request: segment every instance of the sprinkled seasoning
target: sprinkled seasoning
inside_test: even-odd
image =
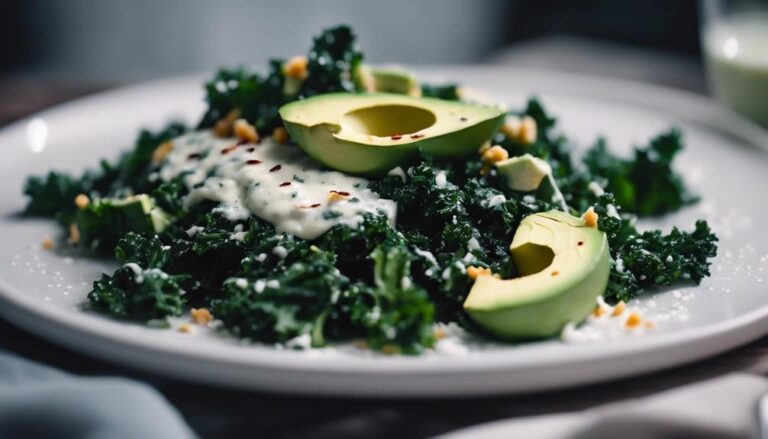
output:
[[[390,137],[392,138],[390,139],[394,140],[398,140],[402,139],[402,135],[394,135]]]
[[[417,139],[422,138],[426,135],[422,134],[414,134],[409,137],[412,139]]]
[[[269,172],[274,172],[279,171],[282,167],[282,165],[278,165],[280,164],[276,165],[271,168],[270,168]]]
[[[251,147],[246,149],[246,152],[250,153],[254,152],[256,148],[255,147]]]
[[[289,181],[287,181],[282,183],[278,186],[282,187],[286,187],[291,185],[291,182]]]
[[[202,154],[198,153],[192,153],[187,156],[187,159],[190,160],[200,159],[202,156]]]
[[[252,159],[251,160],[247,160],[246,163],[248,165],[256,165],[261,163],[261,161],[260,160]]]
[[[459,120],[462,122],[466,122],[468,120],[467,118],[462,116]]]

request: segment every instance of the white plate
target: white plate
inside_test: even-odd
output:
[[[713,276],[698,287],[690,286],[644,296],[640,303],[651,314],[671,316],[647,335],[584,345],[566,345],[558,341],[474,348],[465,355],[429,355],[421,357],[373,357],[332,349],[309,352],[285,351],[266,346],[246,346],[202,332],[190,335],[120,322],[79,310],[92,282],[104,270],[111,272],[113,264],[85,259],[72,259],[39,248],[43,236],[59,233],[53,222],[18,218],[24,201],[20,193],[24,177],[54,168],[78,172],[104,156],[113,156],[132,142],[139,126],[159,127],[173,115],[194,122],[203,110],[200,78],[174,79],[116,90],[59,106],[11,126],[0,132],[0,145],[4,153],[0,168],[5,184],[0,188],[3,214],[0,223],[0,313],[15,324],[70,347],[103,358],[176,377],[238,387],[296,393],[381,396],[476,395],[542,390],[624,377],[697,360],[740,345],[768,332],[768,271],[768,236],[759,224],[768,214],[764,190],[768,185],[768,159],[765,132],[717,108],[704,98],[644,85],[568,75],[487,68],[440,68],[442,76],[483,88],[514,106],[521,106],[529,93],[539,93],[547,107],[561,118],[561,129],[583,146],[590,144],[598,134],[605,134],[616,149],[627,151],[630,145],[646,141],[651,135],[676,124],[683,130],[688,147],[677,162],[692,187],[704,197],[702,203],[654,224],[667,228],[674,224],[690,228],[697,217],[709,217],[721,238],[720,253],[713,266]],[[43,123],[48,132],[43,151],[39,150]]]

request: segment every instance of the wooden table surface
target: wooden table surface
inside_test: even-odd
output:
[[[579,410],[609,402],[630,399],[733,372],[743,371],[767,375],[768,371],[768,337],[710,359],[693,364],[649,375],[598,385],[530,395],[473,399],[383,400],[367,400],[343,398],[291,397],[218,388],[166,379],[101,361],[53,344],[0,320],[0,348],[43,363],[82,375],[121,375],[148,382],[165,395],[181,412],[192,427],[203,437],[240,437],[244,436],[331,438],[355,436],[376,437],[424,437],[483,422],[521,416]],[[0,126],[48,106],[107,88],[107,84],[80,86],[0,79]]]

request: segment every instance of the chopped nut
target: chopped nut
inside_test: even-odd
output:
[[[237,119],[234,123],[234,133],[237,138],[251,143],[256,143],[259,141],[259,137],[258,133],[253,125],[249,123],[244,119]]]
[[[88,196],[84,194],[80,194],[75,197],[74,202],[77,207],[81,209],[83,209],[87,207],[90,202],[90,200]]]
[[[69,237],[68,242],[73,245],[75,245],[79,243],[81,238],[80,232],[76,224],[74,223],[70,223],[69,228]]]
[[[159,164],[170,154],[174,147],[173,143],[171,141],[167,141],[162,143],[153,151],[152,156],[152,163],[156,165]]]
[[[632,328],[637,326],[641,324],[642,323],[642,319],[638,313],[634,312],[628,316],[628,317],[625,323],[625,324],[628,328]]]
[[[303,56],[295,56],[285,63],[283,67],[283,71],[286,76],[294,79],[303,80],[307,78],[308,74],[307,68],[308,62],[307,57]]]
[[[214,134],[218,137],[222,138],[231,137],[233,133],[233,126],[236,120],[240,118],[241,112],[240,108],[234,108],[227,113],[224,117],[216,122],[213,129]]]
[[[597,227],[598,221],[598,215],[591,206],[583,215],[582,217],[584,221],[586,226],[591,227]]]
[[[447,335],[444,329],[442,328],[436,328],[434,331],[435,338],[439,340],[445,338]]]
[[[335,202],[347,200],[349,196],[349,194],[345,192],[341,192],[335,191],[331,190],[333,191],[329,191],[328,200],[330,202]]]
[[[213,130],[215,136],[221,138],[231,137],[233,128],[232,124],[223,119],[216,121]]]
[[[46,236],[43,240],[41,244],[41,247],[46,250],[52,250],[54,247],[54,242],[51,237]]]
[[[626,303],[623,301],[619,301],[613,309],[612,314],[613,317],[623,314],[626,309]]]
[[[480,276],[489,276],[493,275],[490,268],[478,267],[473,266],[469,266],[467,269],[467,276],[471,279],[475,280]]]
[[[490,141],[486,141],[486,142],[482,144],[478,151],[478,153],[482,155],[484,153],[489,149],[491,148],[491,143]]]
[[[285,144],[289,140],[289,136],[287,130],[282,127],[276,127],[272,134],[272,138],[275,143],[280,144]]]
[[[483,152],[482,157],[483,162],[487,164],[491,164],[496,163],[500,161],[505,160],[509,157],[508,151],[499,145],[496,145]]]
[[[387,344],[383,346],[382,347],[381,352],[387,355],[397,355],[401,352],[399,347],[395,345],[391,344]]]
[[[501,133],[505,135],[508,139],[513,140],[517,140],[520,133],[522,123],[519,117],[511,115],[508,115],[505,120],[505,121],[500,130]]]
[[[605,311],[601,306],[598,306],[594,309],[593,314],[596,317],[601,317],[603,314],[604,316]]]
[[[537,126],[536,122],[531,116],[526,116],[522,118],[520,127],[517,139],[521,144],[525,145],[529,145],[535,143],[537,136]]]
[[[190,333],[194,332],[194,330],[193,326],[187,323],[183,323],[178,327],[178,331],[182,333]]]
[[[192,320],[198,325],[205,326],[213,320],[213,316],[207,308],[192,308],[190,312]]]

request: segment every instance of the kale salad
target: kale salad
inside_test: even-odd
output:
[[[510,110],[472,101],[465,89],[455,84],[426,84],[404,69],[366,65],[351,28],[339,25],[317,35],[307,56],[272,61],[265,74],[245,68],[221,70],[205,85],[207,109],[196,127],[173,122],[160,131],[141,131],[131,150],[77,177],[56,171],[26,181],[26,215],[55,218],[67,233],[70,244],[95,257],[114,257],[121,268],[94,281],[85,308],[121,319],[157,323],[176,316],[190,319],[180,330],[216,322],[216,331],[260,343],[318,347],[348,342],[389,354],[420,354],[434,347],[445,324],[454,324],[477,336],[503,341],[549,338],[609,306],[615,314],[632,298],[654,288],[703,280],[717,251],[717,238],[703,219],[689,229],[638,231],[637,219],[671,213],[698,201],[671,166],[684,145],[681,133],[674,128],[654,136],[627,158],[612,154],[603,138],[577,155],[542,102],[532,97],[524,107]],[[622,321],[630,328],[645,323],[632,314]]]

